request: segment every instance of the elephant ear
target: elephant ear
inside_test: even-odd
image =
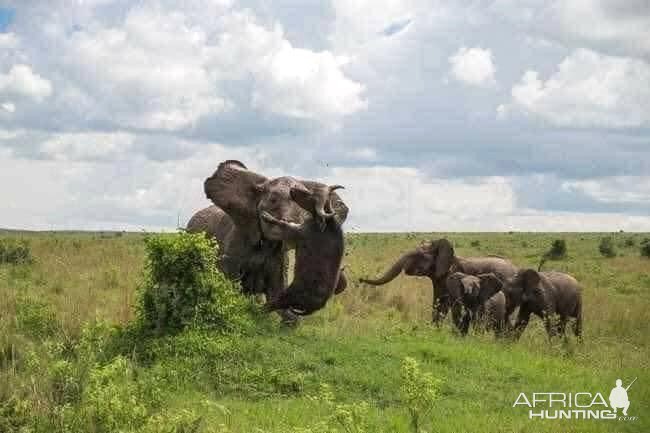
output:
[[[481,303],[485,302],[502,289],[504,286],[503,282],[493,273],[479,274],[478,277],[480,280],[480,291],[479,298]]]
[[[435,265],[435,276],[439,278],[445,275],[449,270],[451,266],[454,256],[454,251],[453,247],[450,242],[446,239],[443,238],[436,241],[437,253]]]
[[[213,175],[204,182],[205,195],[217,206],[225,211],[239,227],[252,231],[259,232],[257,216],[257,204],[267,178],[263,176],[248,170],[244,164],[235,160],[228,160],[221,163]]]
[[[478,286],[476,277],[469,275],[464,275],[460,280],[460,284],[463,290],[463,294],[466,296],[475,297],[479,294],[478,291],[479,287]]]
[[[541,279],[539,273],[533,269],[527,269],[522,272],[521,279],[524,290],[535,290],[539,287]]]
[[[463,279],[466,275],[459,272],[455,272],[447,276],[445,283],[448,292],[452,299],[461,299],[467,291],[467,287],[463,283]]]

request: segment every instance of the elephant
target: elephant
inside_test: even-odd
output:
[[[341,227],[334,217],[335,213],[331,209],[331,204],[327,201],[324,209],[326,217],[322,220],[314,219],[306,220],[302,225],[279,220],[266,212],[262,213],[262,218],[273,224],[283,227],[288,231],[294,233],[294,240],[296,247],[296,255],[293,281],[286,290],[277,297],[269,300],[265,307],[269,311],[289,308],[295,313],[302,315],[310,314],[323,307],[329,298],[335,293],[339,293],[345,289],[347,282],[341,269],[340,265],[344,252],[344,239]],[[292,198],[306,210],[312,211],[314,204],[310,197],[310,191],[306,189],[294,188],[291,192]],[[328,187],[330,196],[332,191],[342,187],[337,185]]]
[[[504,258],[495,256],[481,257],[460,257],[455,255],[454,248],[447,239],[443,238],[424,243],[412,250],[405,252],[381,277],[374,279],[361,278],[361,282],[373,285],[382,285],[394,280],[403,270],[406,275],[426,276],[431,279],[433,286],[433,309],[432,322],[438,325],[446,315],[451,305],[451,301],[446,283],[449,274],[457,271],[470,275],[476,275],[486,273],[493,273],[502,281],[515,275],[517,268],[512,262]],[[513,310],[520,304],[519,294],[513,291],[512,293],[505,292],[506,298],[506,320],[511,315]]]
[[[265,294],[267,299],[276,299],[287,289],[287,250],[297,248],[296,255],[301,254],[301,246],[311,241],[305,237],[312,236],[324,241],[329,235],[344,248],[338,234],[326,229],[334,224],[340,229],[348,214],[348,208],[334,190],[339,189],[317,182],[300,180],[287,176],[271,179],[249,170],[241,161],[229,160],[220,163],[215,173],[204,181],[205,195],[215,204],[195,213],[186,226],[188,232],[203,232],[217,240],[219,247],[219,268],[231,279],[240,280],[243,292]],[[346,280],[339,268],[331,277],[333,263],[340,267],[340,258],[325,256],[313,251],[308,267],[319,272],[312,283],[333,286],[335,291],[345,287]],[[294,272],[299,275],[307,264],[304,258]],[[294,227],[315,227],[314,230],[297,231]],[[290,316],[291,304],[284,313],[285,320]],[[302,205],[293,199],[294,195],[302,200]],[[311,287],[304,286],[302,290],[311,290]],[[327,282],[320,280],[327,275]]]
[[[462,336],[467,334],[470,324],[473,320],[479,322],[482,327],[494,330],[496,335],[500,336],[503,332],[505,324],[506,308],[506,297],[502,290],[504,283],[493,273],[470,275],[459,272],[454,272],[447,277],[446,284],[452,304],[452,317]]]
[[[576,336],[580,341],[582,336],[582,298],[580,285],[574,277],[565,273],[554,271],[539,272],[533,269],[524,269],[505,284],[521,292],[521,303],[515,327],[515,337],[520,337],[528,323],[532,313],[543,319],[549,339],[556,334],[565,335],[566,324],[569,318],[575,318],[573,329]],[[554,325],[553,320],[555,315],[559,316],[559,320]]]

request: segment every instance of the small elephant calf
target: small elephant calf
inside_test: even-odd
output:
[[[462,334],[466,335],[472,320],[477,321],[488,329],[493,329],[497,336],[501,335],[504,329],[506,318],[506,297],[502,290],[504,283],[493,273],[488,273],[476,275],[469,275],[459,272],[455,272],[448,276],[446,283],[452,305],[452,314],[454,322]]]
[[[543,319],[549,338],[556,334],[565,335],[565,327],[569,318],[576,318],[573,330],[576,336],[581,340],[582,330],[582,304],[581,287],[575,278],[568,274],[554,271],[544,272],[539,272],[533,269],[526,269],[519,272],[508,284],[510,290],[519,291],[521,295],[521,303],[515,328],[517,338],[521,335],[527,326],[531,314],[535,314]],[[553,323],[554,316],[559,316],[557,323]]]

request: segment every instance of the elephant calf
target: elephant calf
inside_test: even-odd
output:
[[[502,289],[504,283],[493,273],[487,273],[476,275],[470,275],[459,272],[454,272],[447,277],[446,284],[453,303],[452,308],[453,319],[461,334],[466,335],[471,322],[475,320],[488,329],[493,329],[496,335],[500,336],[504,329],[506,318],[506,297]]]
[[[521,303],[517,321],[515,325],[516,337],[520,336],[526,328],[531,314],[535,314],[544,320],[545,327],[550,338],[557,333],[565,336],[565,327],[569,318],[576,318],[573,329],[576,336],[581,340],[582,330],[582,304],[581,287],[575,278],[568,274],[554,271],[544,272],[539,272],[532,269],[526,269],[518,273],[507,285],[521,291]],[[551,323],[556,314],[559,318],[558,323]]]

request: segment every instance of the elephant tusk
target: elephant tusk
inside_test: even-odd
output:
[[[296,231],[302,231],[303,225],[279,219],[270,214],[268,211],[261,211],[260,217],[264,220],[272,224],[279,225],[290,229]]]

